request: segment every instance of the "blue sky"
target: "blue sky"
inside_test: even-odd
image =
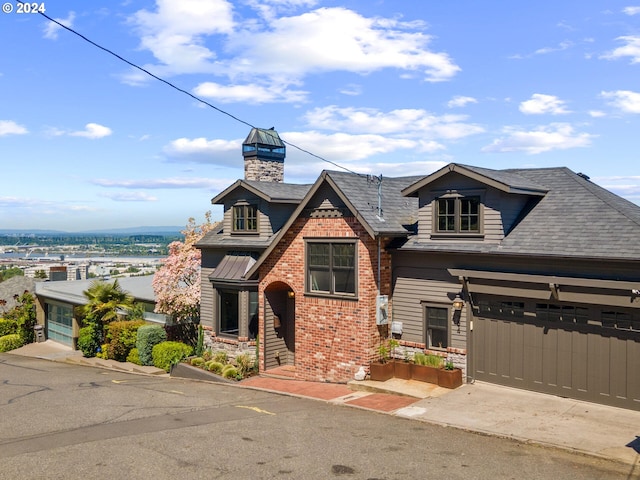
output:
[[[640,3],[582,0],[549,2],[370,0],[347,1],[297,0],[166,0],[148,1],[60,0],[44,2],[46,14],[95,42],[252,126],[275,128],[286,141],[354,171],[386,176],[428,174],[450,162],[497,168],[566,166],[640,205]],[[35,13],[17,13],[18,2],[10,0],[11,13],[0,13],[0,154],[4,173],[0,198],[0,228],[75,230],[140,226],[186,225],[189,216],[201,221],[209,209],[218,220],[222,212],[209,200],[244,173],[240,146],[250,127],[148,76]],[[337,169],[332,165],[288,146],[284,181],[311,184],[323,169]]]

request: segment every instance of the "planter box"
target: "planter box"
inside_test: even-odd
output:
[[[385,363],[374,362],[370,364],[370,379],[377,381],[384,381],[388,380],[394,376],[394,363],[390,361]]]
[[[412,364],[408,362],[401,360],[393,360],[394,368],[394,377],[407,380],[411,379],[411,370]]]
[[[415,380],[434,384],[438,384],[438,372],[440,368],[424,365],[419,365],[413,364],[411,367],[411,379]]]
[[[445,388],[453,389],[458,387],[462,385],[462,370],[458,368],[451,370],[445,370],[444,368],[438,370],[438,385]]]

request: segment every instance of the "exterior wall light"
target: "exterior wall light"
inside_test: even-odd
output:
[[[291,290],[290,289],[287,293],[288,298],[295,298],[295,292]]]
[[[461,311],[464,305],[464,301],[462,299],[459,294],[457,294],[452,303],[452,305],[455,311]]]

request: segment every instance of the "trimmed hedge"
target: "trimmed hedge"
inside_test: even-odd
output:
[[[77,344],[78,350],[82,351],[84,357],[90,358],[95,357],[100,348],[99,333],[93,325],[91,325],[80,328]]]
[[[193,353],[193,347],[192,347],[181,342],[168,341],[156,344],[152,349],[153,365],[157,368],[161,368],[168,372],[170,371],[172,365],[176,364]]]
[[[24,344],[22,339],[20,335],[16,333],[17,334],[11,334],[0,337],[0,352],[5,352],[13,350],[22,347]]]
[[[141,365],[151,366],[153,363],[152,351],[154,346],[167,340],[167,335],[163,327],[159,325],[144,325],[139,328],[137,332],[136,348],[138,349],[138,353]]]
[[[137,348],[132,348],[128,355],[126,359],[127,362],[132,363],[137,365],[141,365],[139,356]]]
[[[122,362],[125,361],[131,350],[136,347],[137,339],[137,332],[139,328],[145,325],[145,322],[141,320],[132,321],[115,321],[110,323],[107,327],[107,339],[108,343],[107,350],[107,358]]]
[[[0,337],[7,335],[18,333],[18,326],[16,321],[11,319],[6,319],[2,318],[4,319],[0,319]]]

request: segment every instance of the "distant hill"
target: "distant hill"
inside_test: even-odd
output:
[[[27,229],[0,229],[0,235],[4,235],[27,236],[31,235],[38,236],[93,235],[152,235],[175,236],[180,236],[184,226],[143,226],[139,227],[117,228],[71,232],[56,230],[35,229],[31,230]]]

